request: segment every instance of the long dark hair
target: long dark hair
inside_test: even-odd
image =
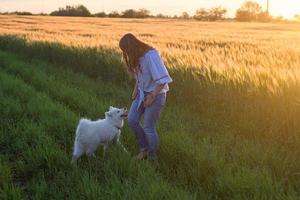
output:
[[[140,66],[139,62],[139,58],[143,56],[146,52],[154,48],[149,45],[143,42],[137,38],[132,34],[131,33],[127,33],[120,39],[119,46],[123,53],[123,57],[126,63],[129,72],[134,73]]]

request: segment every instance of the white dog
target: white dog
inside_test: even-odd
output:
[[[95,151],[99,145],[104,145],[104,150],[103,155],[104,157],[109,144],[112,140],[116,139],[118,144],[127,152],[123,145],[121,144],[119,140],[121,132],[120,130],[123,126],[124,120],[127,116],[127,109],[125,108],[120,109],[110,106],[109,111],[105,113],[105,119],[100,119],[96,121],[92,121],[87,119],[82,119],[80,120],[76,130],[76,136],[74,144],[74,150],[72,160],[72,162],[76,162],[79,157],[84,153],[89,157],[93,156]]]

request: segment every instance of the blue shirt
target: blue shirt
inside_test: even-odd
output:
[[[165,93],[169,90],[168,83],[172,83],[172,79],[169,74],[157,50],[155,49],[151,49],[142,56],[139,60],[140,64],[140,68],[136,70],[136,73],[135,73],[137,81],[138,89],[139,107],[138,105],[138,109],[144,99],[144,94],[146,91],[146,93],[154,91],[157,85],[165,84],[163,89],[162,89],[161,93]]]

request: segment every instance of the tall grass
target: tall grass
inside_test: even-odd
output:
[[[71,153],[74,136],[74,128],[79,119],[74,112],[62,104],[54,100],[44,92],[39,92],[31,86],[26,83],[17,75],[5,73],[2,69],[0,75],[2,96],[1,107],[1,115],[5,115],[9,122],[1,125],[1,138],[5,138],[1,142],[1,152],[5,154],[4,158],[8,160],[3,168],[3,177],[7,177],[1,185],[2,194],[9,199],[9,195],[18,195],[17,190],[24,198],[53,199],[63,199],[67,198],[72,199],[97,199],[101,198],[106,199],[139,199],[144,197],[145,193],[154,193],[150,199],[167,198],[189,199],[193,197],[179,189],[172,187],[158,176],[153,168],[144,164],[138,165],[125,154],[120,151],[116,148],[113,148],[110,153],[114,159],[102,163],[102,159],[95,159],[91,161],[85,160],[79,163],[78,168],[70,164]],[[147,187],[144,188],[145,180],[147,180]],[[12,174],[10,169],[14,169]],[[13,198],[19,199],[18,196]]]
[[[172,182],[178,187],[198,194],[198,198],[221,198],[230,199],[236,196],[247,197],[252,194],[254,198],[277,198],[293,196],[292,188],[298,184],[294,177],[297,173],[298,165],[294,158],[300,151],[292,152],[279,146],[270,145],[260,140],[248,141],[239,136],[234,136],[232,130],[221,129],[214,127],[209,133],[205,131],[208,125],[202,124],[201,116],[194,115],[196,123],[185,121],[191,118],[183,110],[181,106],[174,107],[172,100],[161,119],[160,130],[164,133],[161,137],[162,142],[160,161],[157,167],[158,171],[168,182]],[[19,106],[2,106],[8,108],[20,119],[26,118],[24,124],[16,120],[16,125],[23,127],[29,125],[28,118],[32,120],[42,120],[38,123],[46,127],[45,133],[55,139],[56,143],[37,140],[38,144],[50,143],[47,148],[51,149],[58,144],[63,151],[62,156],[67,158],[59,158],[55,152],[53,155],[56,161],[47,160],[43,161],[36,157],[39,152],[45,152],[42,148],[25,155],[32,159],[26,171],[20,171],[30,178],[31,170],[37,170],[41,167],[40,162],[48,163],[46,169],[54,167],[62,171],[71,166],[55,163],[69,158],[74,135],[73,130],[78,119],[72,112],[84,115],[96,116],[95,107],[79,107],[71,105],[80,105],[87,97],[92,100],[97,94],[97,84],[101,85],[98,89],[106,90],[98,80],[92,81],[87,78],[64,69],[58,69],[54,66],[49,66],[42,62],[34,60],[30,63],[22,62],[20,58],[3,52],[0,57],[2,61],[2,69],[22,80],[16,85],[12,86],[6,85],[14,78],[3,79],[4,95],[6,90],[13,94],[12,98],[6,98],[7,105],[14,104],[16,98],[29,103],[30,109],[17,112]],[[122,158],[114,165],[116,171],[110,172],[103,168],[94,172],[90,170],[97,166],[98,161],[90,167],[86,175],[90,178],[90,173],[94,174],[111,173],[115,178],[128,176],[136,180],[137,176],[134,166],[128,162],[128,158]],[[56,109],[56,115],[66,109],[72,111],[63,118],[51,115],[47,110],[52,109],[45,99],[36,98],[32,92],[27,93],[26,84],[31,85],[56,104],[67,106]],[[43,175],[35,178],[45,186],[32,185],[33,181],[28,183],[28,187],[38,187],[26,195],[40,195],[44,193],[42,187],[47,187],[47,180],[50,178]],[[133,141],[130,137],[129,129],[125,128],[123,137],[129,138],[125,144],[129,147],[130,151],[134,152],[136,148]],[[83,195],[95,195],[104,192],[98,188],[102,183],[92,182],[93,192]],[[73,98],[71,102],[65,99],[65,93],[57,89],[57,84]],[[81,80],[96,90],[92,91],[81,86],[81,82],[71,80]],[[143,182],[148,182],[148,174],[139,184],[140,189],[144,190]],[[91,101],[92,105],[104,110],[97,101]],[[121,192],[130,188],[117,189],[116,194],[123,196]],[[110,98],[118,99],[127,93],[121,94]],[[24,137],[37,137],[25,132]],[[32,102],[26,100],[25,96],[32,96]],[[286,181],[287,187],[283,188],[282,181]],[[87,188],[83,188],[85,193],[91,190]],[[4,140],[3,145],[12,143]],[[16,129],[15,134],[19,133],[21,129]],[[17,139],[14,133],[10,138]],[[72,178],[65,176],[64,181]],[[15,149],[9,146],[3,149]],[[65,189],[70,192],[74,190],[70,188]],[[83,187],[91,187],[88,183]],[[285,174],[288,169],[291,174]],[[77,96],[83,91],[84,95]],[[111,177],[104,183],[110,182]],[[59,182],[52,191],[59,186]],[[154,188],[147,188],[153,192]],[[9,113],[4,114],[9,118]],[[152,177],[154,172],[150,172]],[[77,174],[77,178],[82,176]],[[94,190],[99,191],[94,194]],[[219,125],[223,127],[224,123]],[[262,154],[263,150],[267,152]],[[119,153],[113,155],[120,155]]]
[[[222,73],[212,68],[178,68],[169,68],[171,74],[175,81],[172,88],[169,101],[172,104],[186,104],[186,108],[196,111],[198,116],[205,116],[207,119],[208,127],[211,128],[210,123],[226,124],[242,135],[253,137],[266,137],[271,140],[275,139],[279,142],[284,143],[288,140],[298,140],[298,130],[300,130],[297,121],[299,117],[299,107],[297,103],[300,93],[298,89],[299,85],[299,81],[292,72],[287,72],[291,78],[282,78],[284,71],[280,76],[273,73],[261,72],[254,69],[244,70],[240,70],[228,69]],[[124,84],[128,91],[131,82],[128,78],[125,72],[120,59],[120,55],[111,50],[102,52],[98,49],[83,49],[64,46],[61,44],[54,44],[54,48],[49,48],[52,44],[43,42],[28,42],[24,39],[12,36],[0,36],[0,43],[2,49],[20,53],[30,58],[36,58],[46,60],[55,64],[70,68],[76,72],[80,72],[94,79],[117,82]],[[272,131],[273,138],[268,137]],[[190,101],[185,101],[188,95]],[[292,127],[285,127],[292,123]],[[101,58],[106,57],[104,61]],[[107,60],[113,60],[109,63]]]

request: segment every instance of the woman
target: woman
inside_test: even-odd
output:
[[[132,96],[133,101],[128,116],[128,121],[129,125],[135,134],[139,147],[139,153],[135,158],[139,160],[147,158],[154,161],[157,157],[157,153],[159,146],[159,140],[156,127],[160,112],[166,101],[166,94],[169,89],[168,85],[172,80],[168,72],[161,59],[157,50],[136,38],[133,34],[127,33],[120,39],[119,46],[123,53],[123,57],[126,63],[129,72],[135,76],[136,81]],[[142,127],[140,121],[143,114],[144,116],[144,122]]]

